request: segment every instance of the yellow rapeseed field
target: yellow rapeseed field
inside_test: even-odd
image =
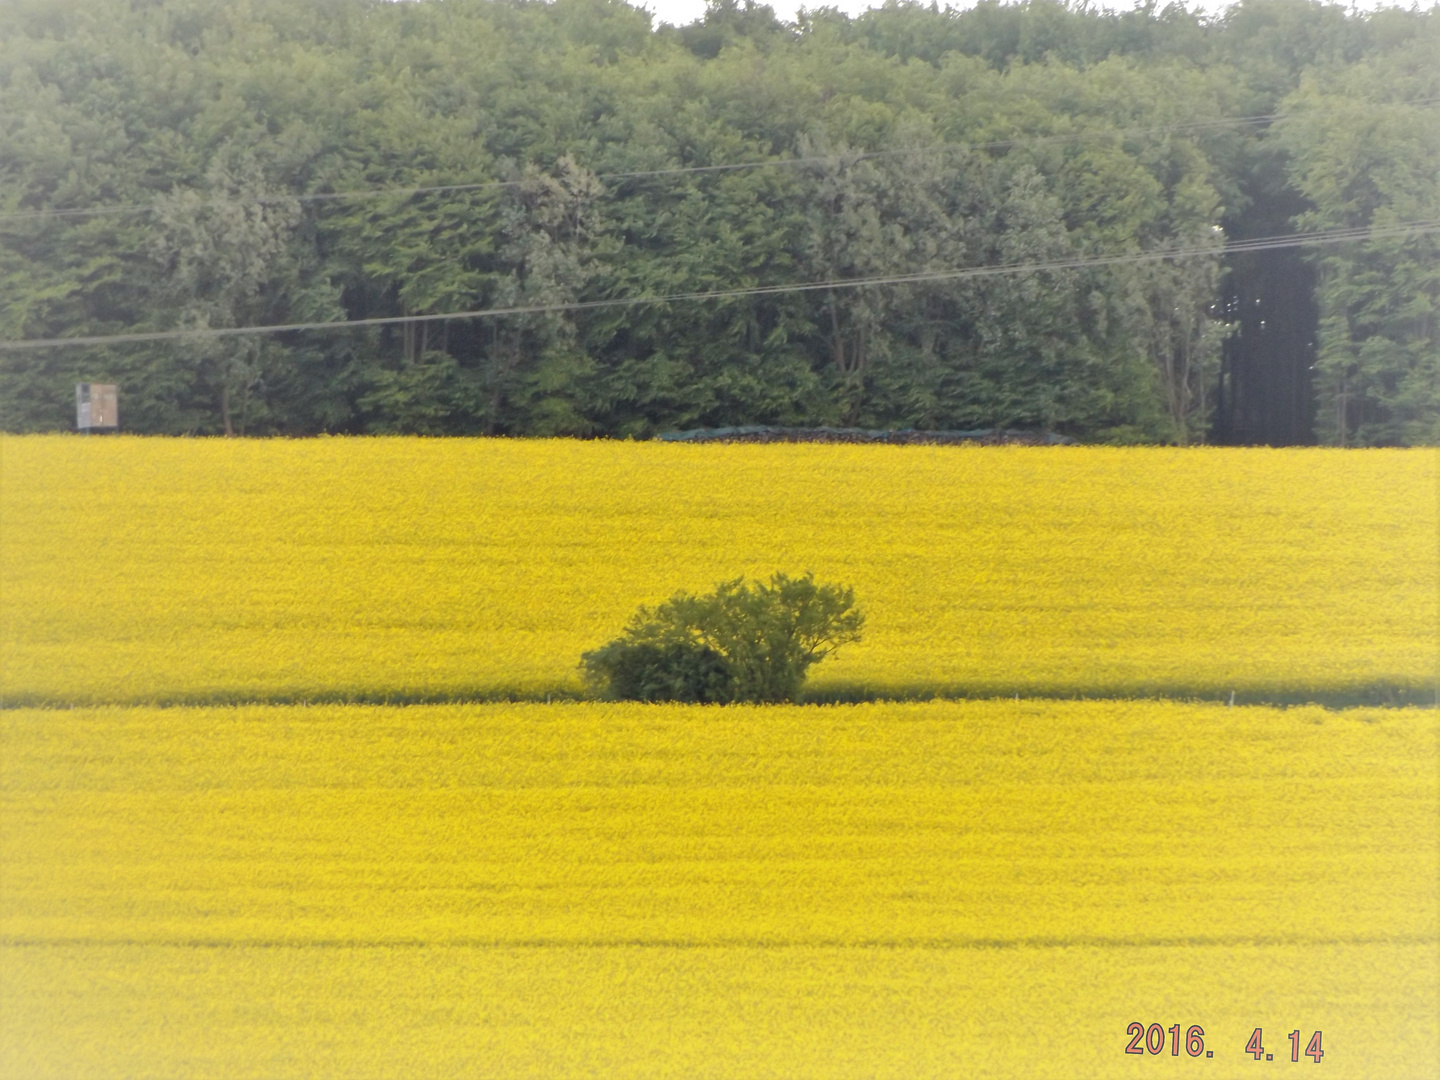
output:
[[[1324,1077],[1424,1077],[1438,1060],[1440,804],[1435,710],[1234,707],[1145,701],[1001,701],[732,708],[593,704],[23,709],[0,711],[0,842],[5,868],[0,898],[0,1075],[32,1078],[365,1076],[1052,1077],[1199,1076],[1226,1079],[1261,1071],[1243,1049],[1254,1027],[1289,1071],[1289,1031],[1323,1031]],[[1126,1055],[1129,1023],[1200,1026],[1213,1057]]]
[[[1407,1078],[1440,1073],[1440,783],[1436,700],[1440,562],[1435,451],[752,446],[417,439],[213,440],[0,436],[0,1077],[116,1077],[999,1077],[1234,1077],[1295,1070],[1336,1078]],[[779,570],[853,585],[868,615],[865,637],[815,669],[813,701],[945,696],[952,700],[728,708],[577,703],[579,654],[616,635],[637,605]],[[1324,1062],[1290,1062],[1292,1032],[1323,1032]],[[1126,1054],[1133,1022],[1164,1041],[1159,1053]],[[1258,1027],[1273,1062],[1258,1065],[1243,1048]],[[1204,1028],[1204,1053],[1183,1046],[1191,1025]]]
[[[739,576],[813,570],[819,578],[853,584],[870,617],[866,638],[815,670],[813,691],[833,698],[902,693],[1225,696],[1240,700],[1433,701],[1436,685],[1437,565],[1436,452],[1412,451],[677,445],[609,442],[403,439],[215,440],[0,436],[0,585],[4,598],[0,689],[7,704],[460,699],[575,692],[578,655],[614,636],[637,605]]]

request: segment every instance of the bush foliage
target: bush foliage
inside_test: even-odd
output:
[[[719,584],[714,592],[700,597],[680,591],[656,608],[641,607],[619,637],[600,648],[583,654],[581,665],[590,684],[606,697],[651,701],[668,700],[704,703],[778,703],[796,699],[810,667],[846,643],[859,640],[865,616],[856,606],[852,587],[816,584],[811,573],[795,579],[777,572],[768,584],[737,579]]]

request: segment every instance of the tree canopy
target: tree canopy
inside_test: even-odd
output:
[[[809,572],[795,579],[778,572],[766,583],[739,578],[718,584],[714,591],[700,597],[681,591],[654,609],[642,606],[618,638],[582,656],[582,667],[591,686],[614,698],[640,700],[675,700],[699,703],[775,703],[796,700],[809,669],[844,644],[859,641],[866,617],[856,606],[853,587],[817,584]]]
[[[648,437],[661,430],[746,424],[1031,428],[1100,441],[1202,441],[1243,404],[1248,368],[1293,354],[1319,439],[1353,446],[1440,440],[1440,277],[1436,233],[1401,233],[1303,251],[1314,323],[1281,331],[1234,299],[1274,270],[1219,254],[1226,238],[1440,220],[1440,9],[1363,13],[1313,0],[1248,0],[1213,18],[1151,3],[1124,13],[1044,0],[954,10],[894,0],[855,19],[823,7],[788,25],[753,0],[714,0],[702,21],[673,29],[619,0],[8,0],[0,6],[0,340],[376,319],[388,322],[346,329],[0,352],[0,427],[13,432],[69,428],[75,382],[118,382],[128,431],[205,434],[418,433]],[[496,308],[521,310],[500,317],[426,318]],[[630,300],[715,292],[732,295],[654,303]]]

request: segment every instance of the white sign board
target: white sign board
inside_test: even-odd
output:
[[[79,383],[76,387],[77,429],[81,431],[100,430],[113,430],[118,428],[118,385],[112,384]]]

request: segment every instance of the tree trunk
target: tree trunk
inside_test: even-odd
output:
[[[235,434],[232,422],[231,405],[231,395],[229,383],[226,381],[222,383],[220,404],[225,437],[233,438]]]

